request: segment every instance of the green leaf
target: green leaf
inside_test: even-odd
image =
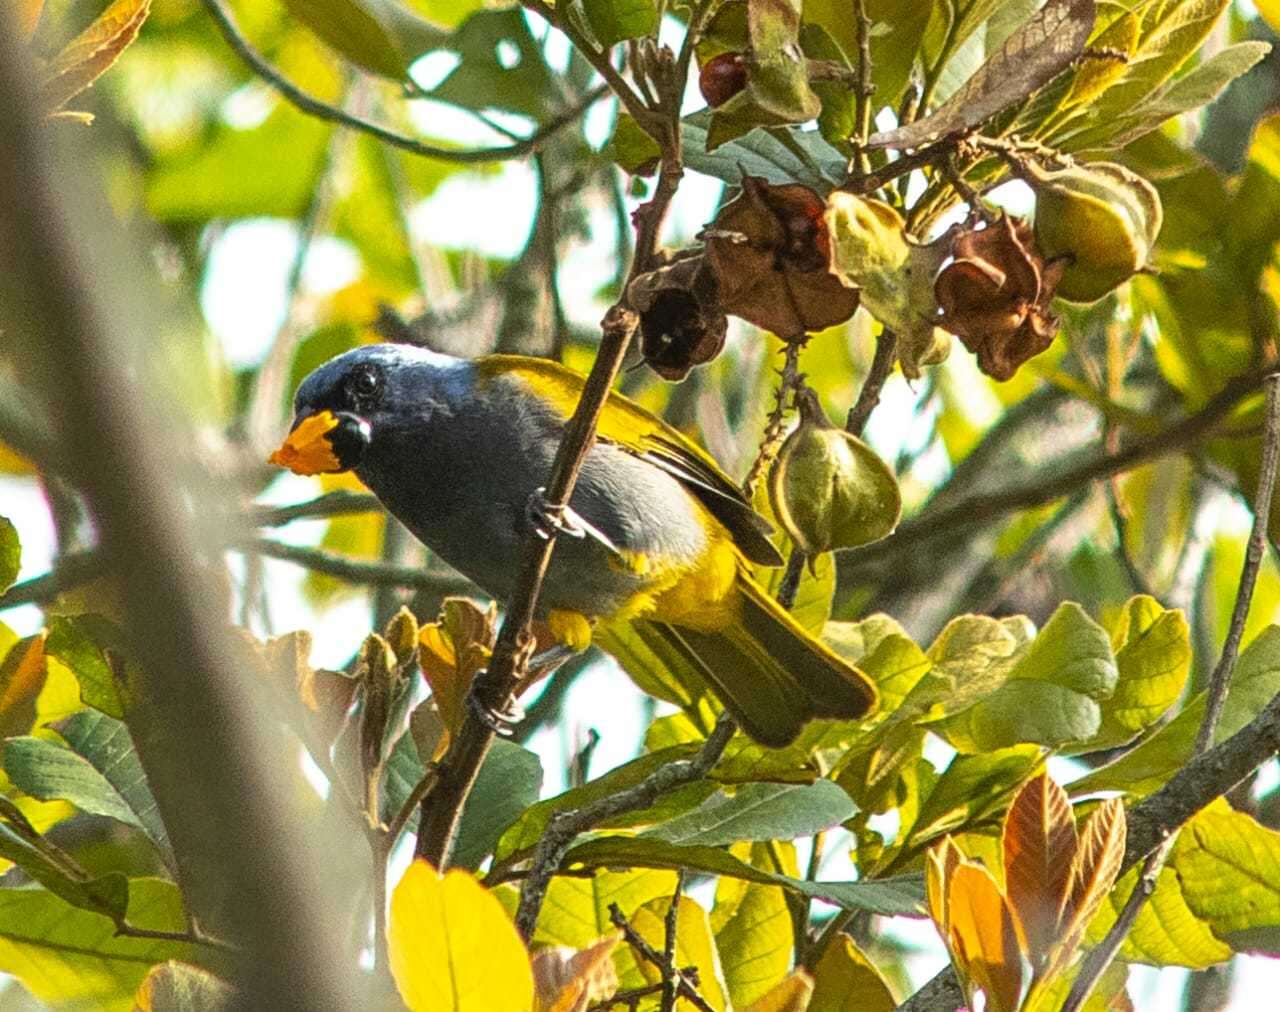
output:
[[[474,870],[493,851],[504,831],[537,801],[543,778],[543,770],[537,755],[512,742],[496,740],[482,765],[475,784],[466,801],[459,824],[452,865]]]
[[[1211,103],[1237,78],[1245,74],[1266,56],[1272,46],[1266,42],[1246,41],[1226,47],[1189,72],[1173,80],[1122,114],[1088,123],[1072,131],[1065,131],[1055,142],[1068,150],[1124,148],[1172,118]]]
[[[1010,795],[1042,767],[1044,751],[1037,745],[1017,745],[977,755],[957,755],[924,796],[914,822],[901,830],[910,848],[918,848],[941,835],[968,828],[1002,810]]]
[[[90,1008],[104,1012],[129,1012],[136,989],[152,965],[168,959],[190,959],[191,946],[164,940],[117,937],[111,920],[88,911],[75,909],[51,893],[27,888],[0,889],[0,971],[12,974],[38,999],[56,1008]],[[137,927],[180,932],[186,927],[180,895],[175,885],[156,878],[129,879],[129,922]]]
[[[617,118],[612,135],[602,150],[602,154],[614,162],[629,175],[650,175],[654,173],[661,156],[661,149],[651,135],[629,114],[621,113]]]
[[[412,13],[394,0],[283,0],[290,14],[309,28],[341,55],[362,68],[376,74],[394,79],[407,78],[409,66],[420,54],[443,45],[448,35]]]
[[[1177,873],[1171,865],[1161,869],[1154,892],[1140,911],[1119,954],[1124,960],[1158,966],[1181,966],[1201,970],[1231,957],[1231,949],[1215,936],[1206,923],[1197,917],[1187,906]],[[1094,945],[1100,942],[1115,922],[1126,904],[1141,871],[1141,867],[1135,867],[1119,878],[1087,929],[1087,940]]]
[[[765,994],[785,976],[790,966],[794,941],[791,919],[783,890],[775,886],[750,883],[735,900],[733,914],[716,932],[716,944],[733,1008],[745,1008]]]
[[[21,546],[16,529],[10,520],[0,516],[0,593],[6,591],[16,580],[21,565]]]
[[[555,876],[549,886],[532,943],[537,944],[564,945],[583,949],[616,930],[610,919],[609,906],[614,902],[628,915],[644,904],[658,897],[669,898],[674,891],[677,877],[674,872],[663,870],[600,871],[588,877]]]
[[[135,996],[135,1012],[221,1012],[232,1007],[236,995],[229,984],[196,965],[175,960],[169,960],[152,968],[142,982]]]
[[[157,846],[170,867],[174,866],[171,844],[127,727],[124,723],[97,711],[83,710],[52,726],[67,742],[73,751],[85,760],[107,781],[135,818],[134,824],[140,827]]]
[[[1011,668],[1006,662],[992,664],[991,642],[977,642],[971,655],[982,671],[981,677],[963,685],[963,704],[946,703],[946,716],[926,723],[960,752],[981,752],[1024,742],[1053,746],[1087,739],[1096,734],[1101,720],[1100,702],[1114,691],[1118,673],[1107,634],[1074,603],[1062,604],[1027,648],[1018,651]],[[949,661],[952,665],[965,663],[966,654]]]
[[[69,904],[117,920],[123,916],[128,904],[128,883],[123,875],[113,872],[95,878],[77,865],[66,855],[29,830],[0,820],[0,856],[20,867],[34,880]]]
[[[856,665],[875,682],[880,694],[881,713],[893,714],[932,665],[927,655],[911,640],[898,622],[887,615],[877,614],[857,622],[832,621],[824,625],[822,638],[835,652]]]
[[[622,765],[583,785],[526,807],[523,814],[502,834],[495,851],[495,859],[500,861],[531,850],[542,836],[552,815],[560,811],[584,807],[636,785],[656,770],[673,762],[690,758],[697,753],[699,746],[691,743],[649,753]],[[626,814],[625,820],[611,825],[645,825],[659,820],[653,809]],[[715,790],[713,783],[706,782],[700,786],[701,796],[691,803],[695,804]],[[663,806],[660,798],[657,806]]]
[[[1184,827],[1177,840],[1170,862],[1176,872],[1189,911],[1207,923],[1215,935],[1237,952],[1258,952],[1270,955],[1280,954],[1280,833],[1259,824],[1251,815],[1230,809],[1223,801],[1200,813]]]
[[[53,619],[45,646],[46,655],[71,670],[79,683],[82,700],[88,705],[118,719],[123,719],[124,713],[117,676],[117,664],[112,663],[119,658],[120,632],[113,624],[97,615],[59,616]]]
[[[477,11],[440,46],[458,54],[462,62],[429,94],[434,98],[470,109],[480,110],[492,108],[536,118],[553,111],[553,100],[560,92],[543,58],[539,44],[532,36],[520,9]]]
[[[626,40],[655,35],[658,27],[658,10],[653,0],[582,0],[582,6],[592,33],[603,47],[607,48]]]
[[[816,132],[781,128],[769,131],[758,130],[710,151],[707,146],[711,117],[709,110],[702,110],[682,119],[682,134],[686,167],[735,185],[740,182],[744,174],[763,178],[772,184],[803,183],[821,194],[827,194],[844,179],[847,160]]]
[[[792,839],[813,834],[839,824],[854,813],[855,807],[851,799],[839,786],[827,779],[804,785],[759,783],[743,785],[730,795],[718,792],[705,800],[699,807],[640,834],[641,839],[653,839],[681,845],[714,847],[740,841],[763,841],[773,839]]]
[[[1115,691],[1103,704],[1102,725],[1098,733],[1084,748],[1089,750],[1122,744],[1154,724],[1180,698],[1190,669],[1191,653],[1189,630],[1184,614],[1180,610],[1165,609],[1153,598],[1144,595],[1132,598],[1126,605],[1112,634],[1118,673]]]
[[[881,914],[919,916],[923,909],[923,884],[920,876],[902,876],[888,879],[850,882],[811,882],[753,867],[718,847],[684,846],[650,838],[610,836],[584,842],[570,851],[564,866],[684,869],[728,876],[767,885],[777,885],[810,897],[824,900],[846,909],[860,909]]]
[[[4,743],[4,769],[13,783],[26,793],[41,800],[66,800],[85,812],[111,818],[147,833],[148,828],[108,779],[86,759],[70,749],[40,738],[21,736],[7,739]]]
[[[887,984],[875,967],[848,935],[841,933],[826,949],[814,969],[814,989],[810,1008],[818,1012],[891,1012],[897,1005]]]
[[[1186,704],[1177,716],[1119,759],[1071,783],[1067,790],[1076,797],[1102,790],[1119,790],[1142,796],[1161,786],[1189,757],[1203,717],[1206,704],[1206,694],[1202,692]],[[1269,626],[1239,656],[1213,742],[1221,742],[1242,728],[1280,691],[1280,626]]]

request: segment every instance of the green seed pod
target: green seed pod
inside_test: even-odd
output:
[[[810,557],[830,550],[854,547],[876,541],[892,533],[901,513],[900,491],[892,471],[863,441],[832,425],[821,408],[815,393],[805,386],[797,395],[801,422],[784,443],[770,470],[768,489],[773,510],[788,537]]]
[[[1040,253],[1047,259],[1068,255],[1072,259],[1056,289],[1056,295],[1069,301],[1085,303],[1096,301],[1144,268],[1162,224],[1163,214],[1158,192],[1148,181],[1120,165],[1107,162],[1096,162],[1051,172],[1030,166],[1028,182],[1036,192],[1035,236]]]

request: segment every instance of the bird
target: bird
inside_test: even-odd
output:
[[[321,364],[296,389],[292,430],[269,460],[301,474],[351,471],[420,542],[495,600],[507,600],[515,588],[522,543],[533,532],[561,531],[543,584],[538,611],[557,643],[575,652],[587,649],[598,625],[607,630],[630,622],[647,642],[664,644],[701,676],[746,734],[766,747],[785,747],[813,718],[858,719],[877,706],[877,690],[868,676],[809,633],[752,578],[752,564],[779,566],[783,558],[769,537],[773,530],[708,452],[667,423],[615,390],[609,394],[569,504],[558,513],[547,506],[543,487],[586,378],[551,360],[499,353],[464,360],[413,344],[362,344]]]

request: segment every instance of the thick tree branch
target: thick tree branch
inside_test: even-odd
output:
[[[1266,546],[1272,499],[1280,447],[1280,374],[1271,374],[1266,380],[1265,434],[1259,480],[1253,511],[1254,517],[1226,640],[1220,658],[1211,675],[1206,710],[1192,750],[1193,757],[1203,754],[1212,742],[1229,688]],[[1063,1005],[1062,1012],[1078,1012],[1119,951],[1146,901],[1155,890],[1160,873],[1171,852],[1177,834],[1170,832],[1148,856],[1138,880],[1118,918],[1102,941],[1088,953]]]
[[[0,14],[0,121],[7,156],[0,158],[0,273],[5,279],[0,318],[26,377],[45,394],[62,454],[75,459],[75,470],[101,534],[104,556],[120,580],[129,646],[142,674],[128,714],[138,751],[177,855],[184,896],[198,912],[220,892],[217,929],[238,950],[229,963],[248,1008],[345,1008],[363,1005],[330,926],[337,921],[336,882],[322,875],[296,801],[291,762],[271,710],[234,660],[238,655],[226,625],[210,612],[208,589],[194,560],[208,557],[209,547],[194,524],[208,515],[216,488],[179,488],[170,441],[187,436],[167,403],[163,416],[148,385],[157,364],[133,334],[148,332],[148,316],[129,301],[138,281],[125,270],[130,257],[117,247],[119,227],[102,200],[85,186],[85,154],[67,132],[51,129],[38,112],[33,73],[6,8]]]
[[[368,134],[388,144],[417,155],[458,163],[470,164],[520,158],[533,153],[550,136],[579,119],[593,103],[608,93],[607,89],[596,89],[543,125],[529,137],[512,144],[477,149],[454,149],[428,144],[347,112],[309,94],[287,79],[259,53],[243,35],[222,0],[201,0],[229,45],[261,79],[297,108],[306,114]]]
[[[1214,427],[1247,397],[1259,391],[1266,372],[1261,370],[1234,378],[1197,412],[1157,433],[1136,440],[1114,453],[1103,453],[1073,467],[1056,467],[1023,483],[989,493],[976,494],[908,519],[888,538],[867,547],[840,553],[839,558],[842,567],[859,568],[892,555],[904,544],[910,544],[913,551],[920,551],[927,540],[1000,518],[1007,513],[1047,504],[1099,479],[1122,472],[1166,455],[1185,451],[1213,433]]]

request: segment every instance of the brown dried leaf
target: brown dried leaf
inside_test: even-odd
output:
[[[979,988],[985,993],[989,1012],[1015,1012],[1020,999],[1023,981],[1023,968],[1012,916],[994,879],[982,865],[962,860],[949,876],[946,905],[949,920],[948,945],[957,969],[972,989]]]
[[[718,282],[723,310],[787,339],[836,325],[851,317],[859,302],[859,291],[845,286],[831,271],[831,247],[824,200],[809,188],[798,184],[772,186],[761,178],[744,176],[742,193],[723,208],[705,232],[707,259]]]
[[[1048,307],[1067,261],[1059,259],[1046,263],[1036,247],[1031,228],[1024,221],[1005,215],[984,228],[959,230],[950,238],[953,260],[939,271],[934,282],[934,296],[942,313],[938,324],[960,337],[966,348],[977,356],[980,370],[998,380],[1010,379],[1024,362],[1049,348],[1057,332],[1058,320]]]
[[[328,746],[338,737],[353,700],[359,682],[341,673],[312,667],[309,660],[312,647],[312,635],[304,629],[267,641],[261,649],[267,668],[277,684],[295,693],[307,712],[307,718],[321,744]]]
[[[908,125],[872,135],[866,147],[918,148],[946,137],[960,134],[977,127],[998,113],[1018,103],[1068,68],[1083,50],[1094,23],[1096,12],[1094,0],[1050,0],[1008,37],[999,51],[994,54],[940,106],[929,115]]]
[[[87,88],[118,59],[120,55],[135,39],[150,10],[151,0],[116,0],[92,24],[63,48],[46,66],[41,88],[42,105],[50,115],[56,112],[69,100]]]
[[[1072,864],[1077,848],[1076,831],[1070,803],[1062,788],[1043,773],[1030,781],[1018,792],[1007,814],[1003,831],[1003,856],[1006,895],[1024,952],[1034,967],[1039,968],[1047,957],[1050,946],[1059,936],[1059,917],[1072,885]]]
[[[567,947],[554,947],[542,949],[533,955],[531,962],[535,987],[535,1009],[539,1012],[583,1012],[589,1005],[606,1000],[616,992],[618,984],[612,953],[621,938],[621,933],[615,933],[600,939],[589,947],[576,951]]]

